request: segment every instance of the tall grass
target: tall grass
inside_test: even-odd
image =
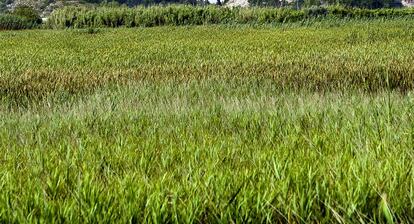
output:
[[[5,222],[36,222],[40,220],[60,222],[172,222],[176,223],[269,222],[364,222],[385,223],[388,218],[396,222],[412,222],[414,201],[412,152],[414,127],[412,94],[404,95],[397,93],[368,95],[356,92],[345,94],[332,93],[318,94],[307,92],[278,92],[272,83],[225,82],[206,80],[186,83],[163,83],[141,82],[98,90],[91,94],[79,96],[56,94],[25,107],[11,106],[4,98],[0,108],[0,160],[0,187],[0,221]]]
[[[68,7],[57,10],[51,15],[48,21],[48,26],[54,28],[59,28],[72,27],[76,28],[95,27],[147,27],[168,25],[172,26],[214,24],[255,24],[278,23],[295,22],[324,17],[340,19],[347,18],[384,18],[407,17],[413,17],[414,10],[409,8],[401,9],[378,9],[374,10],[353,8],[347,8],[339,6],[323,7],[315,7],[306,9],[298,10],[287,8],[232,8],[211,6],[205,7],[183,6],[174,6],[158,7],[160,6],[146,8],[142,7],[133,8],[121,7],[100,7],[96,8],[78,7]]]
[[[413,40],[414,32],[411,20],[398,19],[389,21],[353,22],[335,27],[317,26],[294,28],[271,28],[257,29],[248,27],[232,28],[219,26],[178,28],[170,27],[143,29],[96,30],[93,34],[87,30],[26,32],[22,34],[4,33],[0,39],[0,95],[36,97],[59,91],[74,93],[92,91],[96,88],[110,84],[124,83],[134,80],[152,80],[156,82],[172,80],[185,82],[191,80],[209,78],[224,80],[242,80],[246,78],[270,81],[281,90],[296,90],[301,89],[322,91],[355,89],[373,92],[388,88],[404,92],[414,88],[414,67],[411,61],[414,57]]]
[[[322,26],[266,28],[209,26],[205,27],[166,27],[126,29],[68,30],[41,30],[0,32],[0,222],[9,223],[35,222],[106,223],[326,223],[414,223],[414,179],[413,166],[414,126],[413,70],[412,61],[414,49],[411,19],[353,22],[337,27]]]

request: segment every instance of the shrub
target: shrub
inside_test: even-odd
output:
[[[12,30],[27,29],[32,27],[34,25],[25,19],[21,17],[9,14],[0,14],[0,30]]]
[[[36,10],[29,6],[21,5],[22,6],[17,6],[12,13],[6,14],[0,14],[0,30],[10,30],[29,29],[37,26],[41,24],[42,20],[40,16]]]
[[[29,6],[21,5],[22,6],[17,6],[12,13],[14,15],[25,19],[26,21],[35,25],[41,24],[42,22],[42,20],[38,12],[33,8]]]
[[[325,7],[314,6],[307,9],[304,9],[304,16],[307,18],[315,18],[327,15],[328,11]]]

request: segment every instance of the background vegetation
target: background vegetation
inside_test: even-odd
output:
[[[121,6],[117,3],[105,3],[100,7],[96,7],[92,5],[60,7],[54,11],[47,19],[46,28],[66,28],[71,27],[76,28],[115,27],[126,26],[124,27],[159,26],[168,25],[172,26],[189,25],[226,24],[248,24],[252,25],[289,23],[317,19],[344,19],[355,18],[359,19],[409,17],[413,17],[414,11],[412,8],[403,8],[399,9],[393,8],[372,9],[356,8],[352,8],[338,5],[332,6],[316,6],[313,4],[307,4],[308,8],[298,9],[286,6],[284,7],[264,7],[242,8],[232,8],[216,6],[204,6],[176,5],[144,7],[138,7],[130,8],[125,5]],[[39,27],[42,22],[39,11],[34,5],[15,5],[13,9],[6,13],[0,14],[0,29],[4,30],[11,29],[27,29],[35,27]],[[266,6],[262,4],[256,4],[260,6]]]
[[[16,16],[5,14],[7,15],[0,15],[0,30],[13,30],[26,29],[31,28],[31,25],[26,22],[23,18]]]
[[[111,1],[105,0],[74,0],[70,1],[52,0],[0,0],[0,13],[8,11],[13,11],[15,6],[23,5],[30,6],[46,17],[51,12],[66,5],[87,6],[119,6],[121,5],[130,7],[141,6],[154,6],[176,4],[180,4],[196,6],[203,6],[213,4],[224,5],[229,0],[219,0],[215,1],[201,0],[115,0]],[[339,5],[346,7],[353,7],[374,9],[383,8],[397,8],[402,7],[401,0],[293,0],[295,1],[287,0],[249,0],[249,4],[252,6],[288,7],[297,8],[307,8],[316,6]]]
[[[49,18],[48,23],[48,27],[59,28],[72,27],[76,28],[95,27],[116,27],[157,26],[168,25],[172,26],[189,25],[224,24],[275,24],[297,22],[302,22],[314,19],[323,19],[327,20],[356,18],[359,19],[405,17],[412,18],[414,14],[414,9],[409,8],[403,9],[379,9],[375,10],[352,8],[346,8],[338,6],[326,7],[316,7],[299,10],[284,8],[236,8],[232,9],[224,7],[202,7],[182,6],[157,7],[152,7],[146,8],[140,7],[136,8],[118,7],[114,8],[110,7],[90,8],[68,7],[55,11]]]
[[[15,10],[11,13],[4,14],[0,14],[0,30],[11,30],[28,29],[38,27],[42,22],[42,21],[38,13],[33,8],[26,6],[20,6],[15,8]]]
[[[252,28],[244,26],[157,27],[153,28],[73,30],[38,30],[0,32],[0,143],[0,222],[174,222],[178,223],[209,222],[280,222],[413,223],[414,197],[413,148],[414,144],[413,85],[414,31],[411,19],[396,19],[343,22],[314,21],[308,25]]]

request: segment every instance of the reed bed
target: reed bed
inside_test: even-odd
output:
[[[404,92],[413,89],[414,30],[411,20],[396,19],[386,21],[380,20],[327,25],[292,28],[287,27],[273,28],[229,27],[219,26],[197,27],[165,27],[146,29],[95,29],[93,34],[88,29],[82,30],[54,31],[50,30],[38,31],[1,33],[0,44],[0,93],[18,98],[22,96],[33,97],[41,96],[60,91],[75,93],[83,91],[92,91],[98,87],[112,84],[116,85],[133,81],[148,80],[159,82],[171,80],[179,82],[208,79],[229,80],[265,80],[271,82],[281,90],[295,90],[304,89],[317,91],[344,90],[355,89],[374,92],[385,88]]]
[[[360,19],[397,18],[406,17],[413,18],[414,12],[413,8],[370,9],[350,8],[339,6],[317,7],[306,8],[298,10],[291,8],[254,7],[250,8],[234,8],[211,6],[199,6],[172,5],[168,6],[136,7],[135,8],[121,7],[68,7],[57,10],[52,14],[48,20],[47,27],[52,28],[60,28],[117,27],[138,27],[169,26],[198,25],[225,24],[279,24],[297,22],[318,19],[333,19],[337,20],[348,19]]]
[[[413,56],[414,52],[412,20],[396,19],[350,22],[344,24],[326,23],[295,27],[207,26],[103,29],[85,30],[37,30],[0,32],[0,223],[62,222],[79,223],[317,223],[414,223],[414,183],[413,162],[414,133]]]

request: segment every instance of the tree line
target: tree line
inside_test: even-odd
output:
[[[401,7],[401,0],[248,0],[251,6],[274,7],[285,7],[289,6],[294,7],[301,7],[299,8],[325,5],[339,5],[351,7],[368,8],[373,9],[380,8],[384,8]],[[200,5],[213,4],[218,4],[220,5],[225,3],[229,0],[213,0],[211,3],[207,0],[116,0],[112,1],[104,0],[83,0],[88,3],[101,4],[109,4],[114,3],[122,5],[134,6],[141,5],[180,4]]]
[[[382,8],[387,8],[402,7],[401,0],[247,0],[251,6],[266,7],[280,7],[303,8],[308,8],[313,6],[330,5],[339,5],[347,7],[353,7],[373,9]],[[203,5],[215,4],[220,5],[224,4],[229,0],[209,0],[191,0],[80,0],[79,3],[82,4],[107,5],[125,5],[131,7],[143,5],[145,6],[158,5],[181,4],[202,6]],[[47,5],[56,2],[56,0],[21,0],[18,2],[24,2],[35,3],[35,5]],[[0,13],[8,10],[7,5],[13,4],[15,0],[0,0]]]
[[[299,8],[308,7],[326,5],[340,5],[350,7],[368,8],[373,9],[380,8],[384,8],[401,7],[401,0],[248,0],[251,6],[284,7],[290,6],[293,7],[301,7]],[[220,5],[225,3],[229,0],[213,0],[211,3],[207,0],[114,0],[112,3],[131,6],[143,5],[178,4],[202,5],[211,4],[218,4]],[[111,1],[106,0],[84,0],[85,2],[97,4],[112,4]]]

